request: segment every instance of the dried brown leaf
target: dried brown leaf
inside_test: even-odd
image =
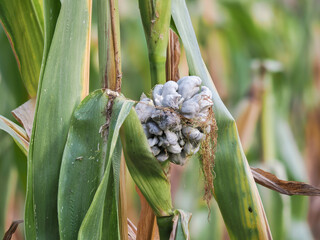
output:
[[[128,236],[129,231],[128,227],[127,210],[127,205],[126,186],[126,165],[124,157],[122,155],[120,166],[120,191],[119,209],[120,227],[121,235],[121,239],[124,240],[128,240],[129,238],[129,234]]]
[[[180,47],[179,38],[176,33],[174,33],[171,29],[170,31],[169,38],[169,42],[167,50],[166,72],[166,76],[168,82],[170,80],[174,81],[178,81],[180,77],[179,74],[180,51]]]
[[[36,99],[34,98],[32,98],[25,103],[20,106],[12,111],[13,116],[17,119],[16,120],[22,124],[29,138],[29,140],[31,135],[33,123],[35,110]]]
[[[171,232],[169,240],[175,240],[176,237],[177,227],[179,219],[179,215],[175,215],[173,219],[172,218],[173,223],[172,232]]]
[[[137,233],[137,240],[148,240],[153,239],[151,240],[156,240],[160,239],[155,215],[152,209],[138,188],[136,186],[136,191],[137,191],[140,198],[141,207],[141,211],[138,224]]]
[[[13,221],[9,228],[5,234],[3,238],[3,240],[11,240],[11,239],[13,235],[17,229],[19,224],[23,222],[23,220],[16,220],[18,221]]]
[[[302,182],[290,181],[281,180],[279,179],[274,175],[268,172],[262,170],[262,169],[251,167],[251,170],[256,183],[257,183],[272,190],[276,191],[282,194],[289,195],[294,195],[315,196],[320,196],[320,189],[308,184]]]
[[[137,230],[136,226],[133,224],[129,218],[127,218],[128,230],[128,239],[131,240],[136,240]]]

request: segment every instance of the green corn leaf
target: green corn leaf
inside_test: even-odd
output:
[[[44,35],[45,37],[43,54],[41,67],[40,74],[40,83],[41,85],[47,58],[53,36],[60,8],[60,2],[53,0],[44,1],[44,20],[45,18],[44,25]],[[33,193],[32,195],[33,189],[33,184],[31,184],[33,181],[33,171],[32,162],[30,159],[28,162],[28,166],[27,170],[28,174],[28,181],[29,183],[27,187],[26,203],[25,210],[25,230],[26,238],[33,239],[36,237],[35,229],[34,216],[34,210]]]
[[[67,141],[65,147],[62,160],[60,173],[58,197],[58,210],[60,234],[60,239],[77,239],[78,232],[81,224],[90,205],[101,180],[105,165],[106,144],[103,136],[101,136],[100,130],[106,121],[104,112],[108,102],[108,96],[101,90],[96,90],[83,100],[74,113],[72,118]]]
[[[17,171],[14,165],[14,158],[16,157],[12,147],[10,139],[4,138],[10,141],[1,141],[2,146],[4,147],[5,153],[0,152],[0,179],[1,183],[0,188],[1,193],[0,200],[0,237],[4,236],[4,232],[8,229],[5,229],[6,224],[8,217],[10,213],[9,208],[11,202],[14,197],[17,184]]]
[[[146,38],[148,47],[150,68],[151,78],[151,86],[154,86],[156,84],[164,84],[166,81],[166,56],[168,40],[171,15],[170,11],[171,7],[171,0],[139,0],[139,5],[141,17],[144,28]]]
[[[186,212],[182,210],[179,209],[174,211],[174,215],[173,216],[165,217],[157,217],[157,223],[159,227],[159,231],[160,239],[163,240],[169,239],[172,240],[189,240],[190,238],[189,227],[189,223],[191,219],[191,213]]]
[[[114,219],[114,216],[110,215],[103,214],[110,212],[104,209],[108,201],[114,201],[113,197],[115,194],[117,203],[119,200],[119,190],[115,191],[113,196],[107,195],[106,194],[108,190],[108,186],[111,187],[109,184],[110,174],[113,174],[114,178],[114,185],[119,187],[119,183],[121,152],[121,144],[119,136],[119,131],[121,126],[127,117],[133,105],[133,102],[126,100],[120,97],[115,99],[113,104],[108,136],[107,144],[106,163],[107,165],[101,182],[98,188],[88,211],[81,225],[79,232],[78,239],[86,240],[87,239],[106,239],[105,237],[112,239],[120,239],[120,234],[118,226],[114,228],[103,238],[102,238],[103,228],[108,226],[104,223],[109,222],[108,218]]]
[[[153,156],[146,137],[139,119],[134,109],[132,109],[128,117],[125,121],[120,131],[121,139],[128,169],[133,179],[153,210],[156,216],[169,216],[173,215],[170,190],[170,184],[158,160]]]
[[[166,239],[170,239],[170,237],[173,227],[173,223],[174,215],[170,215],[172,216],[157,217],[157,223],[159,230],[159,235],[161,240]]]
[[[41,32],[43,33],[43,29],[45,28],[44,25],[44,5],[46,1],[40,0],[31,0],[31,1],[33,5],[33,9],[36,14],[37,20],[38,23],[41,28]]]
[[[38,20],[42,18],[43,12],[41,11],[41,7],[34,7],[33,1],[29,0],[22,1],[16,0],[2,0],[0,3],[0,21],[4,28],[11,45],[16,58],[17,62],[23,81],[28,92],[31,97],[36,96],[38,85],[43,49],[43,44],[44,40],[43,33],[43,20]]]
[[[120,170],[113,165],[111,171],[110,169],[107,191],[105,196],[103,214],[101,235],[100,239],[110,239],[108,238],[117,239],[121,239],[121,229],[120,222],[121,218],[119,210],[119,176],[117,179],[117,184],[115,184],[114,172],[117,172],[120,176]],[[113,163],[118,162],[120,164],[122,147],[119,139],[116,146],[115,153],[113,159],[112,158]]]
[[[204,85],[208,86],[213,93],[214,110],[218,128],[218,141],[217,150],[215,154],[215,166],[214,170],[216,175],[214,182],[214,189],[215,197],[227,227],[228,232],[231,239],[268,239],[272,238],[257,189],[252,176],[238,136],[237,129],[235,121],[221,100],[217,92],[206,67],[203,61],[188,11],[184,0],[173,0],[172,7],[172,14],[175,25],[182,40],[186,53],[190,74],[199,76],[203,81]],[[230,209],[237,209],[231,212]]]
[[[43,1],[44,19],[45,19],[44,24],[44,47],[42,60],[40,76],[40,79],[42,79],[47,60],[47,58],[50,48],[53,37],[56,24],[60,9],[61,6],[60,1],[52,0],[45,0],[47,1]],[[33,0],[36,1],[40,1],[38,0]]]
[[[27,197],[25,215],[25,227],[27,239],[59,239],[57,212],[57,203],[58,181],[62,156],[72,114],[75,108],[86,95],[88,91],[89,55],[91,15],[91,0],[83,0],[79,1],[69,0],[65,0],[61,5],[60,13],[58,18],[43,72],[43,77],[40,81],[33,130],[30,143],[30,148],[28,162],[28,176]]]
[[[23,152],[26,156],[28,154],[29,144],[27,135],[24,129],[19,126],[13,122],[6,118],[0,115],[0,129],[8,133],[13,139],[19,147]]]
[[[0,130],[0,199],[0,236],[3,237],[8,216],[8,207],[10,204],[10,200],[13,199],[14,190],[16,186],[17,173],[16,169],[18,168],[18,178],[22,187],[22,193],[24,190],[26,182],[25,176],[26,162],[25,149],[22,145],[24,152],[23,154],[17,145],[14,142],[8,134]],[[27,100],[27,94],[21,80],[18,68],[11,47],[5,34],[1,26],[0,27],[0,113],[4,116],[11,117],[11,111]],[[4,123],[1,120],[0,126]],[[10,127],[5,124],[5,128]],[[14,130],[12,129],[8,129],[9,131]]]

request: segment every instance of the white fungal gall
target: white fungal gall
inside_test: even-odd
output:
[[[171,111],[158,109],[156,110],[155,110],[151,116],[151,119],[158,124],[159,127],[163,130],[172,129],[170,130],[180,129],[182,128],[179,126],[181,121],[179,115]]]
[[[147,137],[148,138],[152,136],[149,132],[147,127],[146,124],[142,124],[143,129],[145,134]]]
[[[184,116],[191,119],[196,117],[200,110],[200,106],[199,104],[201,99],[200,95],[197,94],[197,95],[190,99],[186,101],[182,104],[181,112],[183,115]]]
[[[178,84],[176,82],[172,81],[168,81],[168,83],[167,81],[165,85],[164,83],[162,90],[162,94],[160,95],[164,96],[168,95],[177,94],[178,86]]]
[[[148,98],[142,98],[139,103],[136,105],[135,109],[138,115],[139,119],[142,123],[145,123],[151,116],[155,108],[152,100]]]
[[[155,122],[149,122],[148,121],[147,126],[149,133],[155,135],[160,136],[164,133],[163,132],[158,126]]]
[[[160,152],[161,151],[159,147],[155,146],[154,146],[150,148],[152,149],[151,150],[154,156],[158,155]]]
[[[162,93],[163,85],[159,84],[155,86],[153,92],[153,100],[156,106],[162,106],[162,99],[163,101]]]
[[[198,129],[187,126],[187,127],[182,128],[182,132],[184,136],[188,139],[192,141],[196,141],[198,142],[204,139],[205,135],[198,130]]]
[[[154,146],[154,145],[158,144],[159,141],[157,137],[153,137],[155,138],[148,138],[148,143],[150,147]]]
[[[182,150],[182,148],[178,145],[180,144],[175,144],[173,145],[169,145],[167,149],[168,151],[168,152],[176,154],[180,153]]]
[[[167,153],[163,152],[162,152],[156,156],[157,159],[161,162],[162,162],[166,161],[169,157]]]
[[[196,153],[199,149],[201,141],[205,138],[205,134],[210,133],[210,128],[199,128],[192,126],[191,122],[199,122],[208,123],[209,109],[213,104],[212,99],[212,94],[209,88],[201,85],[201,79],[196,76],[188,76],[181,78],[178,82],[168,81],[163,85],[159,84],[154,87],[152,94],[152,100],[143,94],[140,101],[136,106],[136,111],[141,122],[153,155],[161,162],[168,160],[176,164],[183,165],[188,157]]]
[[[185,100],[187,100],[199,92],[200,86],[202,81],[199,77],[195,76],[187,76],[182,78],[177,82],[179,87],[178,92]]]
[[[171,130],[168,130],[164,131],[164,132],[166,136],[166,138],[170,145],[171,144],[177,144],[178,140],[178,136],[173,132],[169,131]]]

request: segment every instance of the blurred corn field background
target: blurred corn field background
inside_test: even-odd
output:
[[[0,115],[20,125],[10,112],[37,95],[37,82],[27,79],[42,79],[42,102],[38,99],[36,119],[43,123],[32,133],[36,136],[30,146],[29,157],[34,159],[34,167],[27,166],[27,157],[7,133],[0,131],[0,238],[4,235],[13,221],[23,219],[25,224],[21,224],[12,239],[50,239],[40,233],[52,234],[52,239],[73,239],[75,235],[80,239],[109,239],[107,230],[120,232],[111,239],[123,236],[121,231],[128,231],[121,216],[126,216],[130,219],[129,230],[134,225],[139,227],[139,217],[143,212],[143,198],[139,198],[140,190],[147,197],[134,178],[137,170],[126,170],[121,161],[121,179],[103,182],[105,177],[100,179],[109,193],[113,191],[125,195],[125,204],[116,198],[110,209],[117,208],[127,211],[123,214],[117,210],[113,220],[118,223],[116,227],[106,220],[109,228],[98,237],[89,232],[95,214],[99,212],[91,203],[92,199],[101,205],[109,203],[102,201],[103,187],[97,181],[93,194],[74,208],[86,206],[78,223],[79,234],[65,222],[74,221],[68,212],[63,213],[60,207],[71,202],[66,193],[68,189],[68,177],[63,178],[62,173],[68,176],[70,170],[64,162],[68,154],[73,155],[72,136],[86,136],[75,120],[84,112],[90,112],[95,119],[83,119],[103,125],[105,116],[93,115],[104,110],[107,103],[99,89],[103,86],[99,64],[103,59],[99,53],[99,21],[105,21],[98,13],[103,10],[103,1],[92,0],[92,19],[81,22],[82,18],[91,8],[85,9],[89,1],[81,0],[77,7],[72,7],[74,1],[68,0],[61,1],[61,8],[50,1],[44,4],[40,1],[33,1],[35,6],[47,10],[47,18],[38,18],[36,27],[28,17],[31,10],[16,1],[0,0],[0,19],[3,26],[13,32],[21,32],[8,39],[4,30],[0,27]],[[320,2],[316,0],[186,0],[187,5],[203,59],[213,80],[216,89],[225,105],[235,119],[241,141],[241,145],[250,166],[258,167],[274,174],[279,178],[294,181],[306,182],[320,188]],[[229,239],[250,239],[242,235],[237,236],[232,225],[231,212],[239,212],[237,203],[228,209],[221,207],[223,199],[218,196],[228,191],[228,182],[217,183],[217,196],[210,203],[210,211],[204,198],[204,178],[199,161],[194,157],[184,166],[171,166],[170,175],[172,206],[193,214],[190,223],[190,239]],[[119,0],[119,16],[121,45],[122,83],[121,92],[126,98],[139,101],[142,92],[151,93],[152,86],[148,47],[137,1]],[[273,239],[320,239],[320,197],[286,196],[265,188],[257,186]],[[48,162],[36,162],[37,157],[47,159],[40,143],[40,135],[57,134],[67,131],[63,137],[70,149],[65,148],[64,144],[51,151],[64,152],[60,174],[59,190],[51,193],[45,179],[56,177],[54,171],[43,170]],[[124,151],[131,149],[125,144],[130,140],[125,134],[125,129],[130,127],[126,121],[135,118],[129,114],[133,102],[119,99],[114,103],[118,118],[110,124],[118,130],[113,140],[109,136],[108,143],[116,149],[114,155],[121,155],[118,137],[120,125],[124,124],[120,134]],[[47,122],[55,111],[63,115],[59,106],[47,115],[46,108],[50,108],[50,101],[72,102],[77,107],[71,121],[72,127],[68,135],[69,125],[43,133],[41,129],[51,128]],[[181,54],[179,65],[179,76],[185,76],[193,72],[185,41],[178,12],[172,14],[171,26],[180,36]],[[73,81],[72,87],[63,90],[64,98],[45,100],[46,88],[49,93],[55,84],[63,86],[64,81]],[[59,223],[45,221],[48,213],[41,215],[40,210],[60,212],[57,221],[66,228],[54,229]],[[64,74],[60,82],[50,82],[51,76],[59,75],[66,67],[80,75]],[[90,83],[87,91],[78,80],[87,77],[83,65],[90,66]],[[61,49],[58,35],[52,38],[54,30],[71,41]],[[62,30],[64,25],[78,30],[72,35],[64,36]],[[26,231],[26,227],[33,224],[31,219],[41,222],[39,229]],[[15,46],[20,60],[18,65],[11,46],[16,44],[17,38],[23,44]],[[52,197],[57,200],[46,200],[56,208],[51,210],[39,200]],[[102,105],[92,107],[89,100],[82,100],[88,92],[90,98]],[[74,180],[74,191],[88,190]],[[37,209],[32,209],[36,217],[24,212],[29,207],[37,204]],[[66,53],[63,60],[52,52]],[[9,7],[17,9],[13,15],[7,14]],[[217,181],[222,166],[215,168]],[[224,171],[232,173],[232,165],[227,165]],[[109,170],[115,174],[117,167],[111,165]],[[22,57],[19,52],[21,48],[27,48]],[[182,7],[178,0],[172,0],[173,4]],[[81,178],[84,168],[79,170],[77,177]],[[123,181],[127,184],[110,189]],[[89,174],[100,173],[98,167]],[[29,178],[34,170],[33,180]],[[7,21],[17,21],[13,25]],[[112,210],[105,214],[115,214]],[[49,157],[47,161],[56,161]],[[256,239],[254,233],[251,239]]]

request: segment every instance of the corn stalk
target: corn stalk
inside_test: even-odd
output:
[[[141,17],[144,28],[146,38],[148,47],[149,59],[151,78],[151,86],[154,86],[156,84],[161,84],[165,83],[166,75],[166,56],[168,41],[169,32],[170,18],[171,1],[169,0],[162,1],[158,0],[139,0],[139,5]]]

